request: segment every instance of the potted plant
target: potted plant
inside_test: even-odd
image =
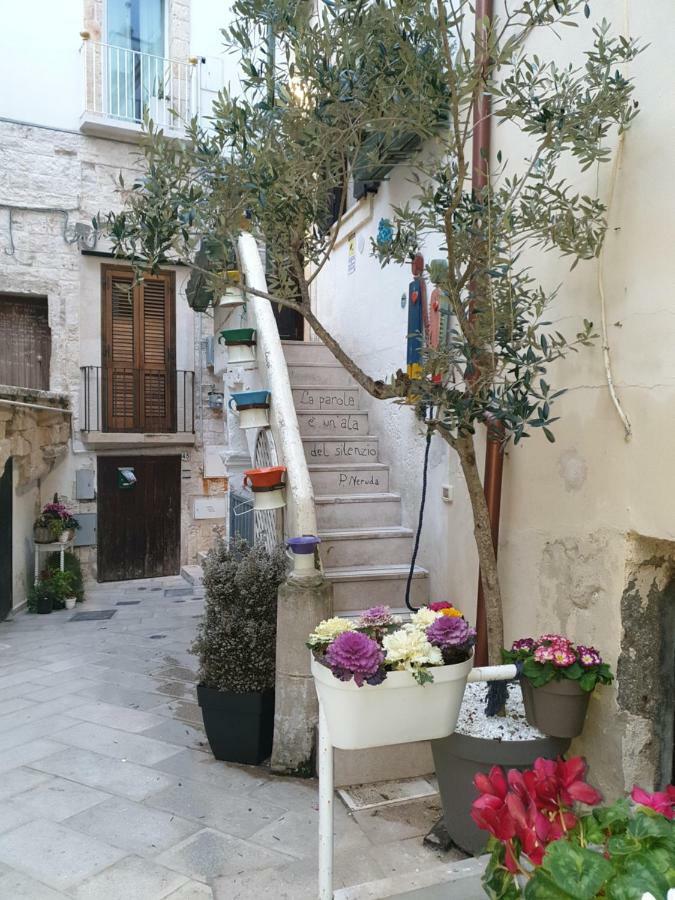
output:
[[[204,566],[205,610],[192,651],[198,655],[200,664],[197,693],[206,732],[212,752],[217,759],[246,764],[258,764],[270,755],[273,737],[277,596],[278,589],[286,575],[288,561],[283,546],[269,551],[262,546],[249,547],[243,540],[229,546],[220,539],[208,555]]]
[[[575,645],[565,636],[554,634],[545,634],[536,640],[527,638],[516,640],[509,651],[503,650],[503,662],[519,662],[522,666],[521,685],[527,721],[546,735],[563,738],[572,738],[582,734],[590,696],[598,684],[610,684],[613,678],[609,665],[604,663],[598,651],[592,646]]]
[[[566,761],[539,758],[529,772],[510,771],[506,774],[496,767],[488,776],[476,776],[476,786],[481,794],[473,805],[472,813],[477,823],[490,834],[489,848],[491,856],[482,880],[486,895],[494,900],[516,900],[523,897],[533,900],[650,900],[665,899],[675,885],[675,789],[672,785],[661,792],[649,793],[635,786],[631,795],[632,803],[624,798],[609,806],[600,807],[601,794],[585,782],[586,765],[582,758],[576,757]],[[592,812],[580,813],[579,804],[596,807]]]
[[[31,588],[28,595],[27,606],[29,612],[41,614],[50,614],[54,608],[61,608],[61,600],[58,581],[54,581],[52,572],[48,571],[43,571],[38,580]]]
[[[45,571],[45,576],[49,580],[53,594],[53,609],[73,608],[76,602],[76,598],[74,592],[74,580],[72,574],[68,571],[57,569],[53,569]],[[68,606],[68,600],[72,600],[72,605]]]
[[[80,560],[72,551],[65,551],[63,556],[64,568],[72,577],[72,582],[70,590],[75,597],[78,603],[83,602],[85,598],[84,589],[84,582]],[[60,569],[60,552],[56,551],[47,556],[46,569],[52,572]]]
[[[67,506],[59,501],[57,493],[52,501],[44,506],[40,515],[34,524],[34,539],[36,543],[49,543],[57,541],[67,543],[73,539],[75,531],[81,527]]]
[[[337,617],[321,622],[309,636],[308,645],[312,652],[311,668],[319,698],[325,712],[332,745],[344,749],[357,749],[429,739],[447,735],[454,729],[468,676],[472,668],[475,633],[458,610],[447,604],[438,610],[421,609],[405,625],[384,605],[364,611],[357,621]]]

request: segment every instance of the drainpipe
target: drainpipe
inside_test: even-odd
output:
[[[502,437],[503,432],[500,425],[493,423],[488,429],[487,437],[484,482],[484,488],[490,520],[493,544],[496,555],[498,548],[500,509],[503,466]],[[474,128],[472,142],[472,188],[476,193],[486,186],[488,179],[491,139],[491,104],[489,95],[482,92],[474,108]],[[476,617],[477,639],[475,663],[479,666],[485,666],[488,662],[487,635],[487,625],[483,592],[479,574],[477,601],[477,613]],[[494,0],[476,0],[476,35],[480,35],[482,19],[492,19]],[[477,56],[483,52],[477,39],[476,50]]]

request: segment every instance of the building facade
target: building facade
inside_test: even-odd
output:
[[[5,18],[2,67],[5,83],[17,85],[16,72],[22,70],[21,89],[4,91],[0,104],[0,384],[0,444],[5,502],[0,543],[12,549],[3,558],[0,616],[22,605],[33,576],[32,523],[41,506],[57,493],[79,516],[76,550],[89,575],[104,580],[177,573],[212,543],[214,526],[226,524],[227,506],[225,471],[217,451],[223,435],[223,407],[209,402],[214,381],[206,336],[214,334],[208,315],[192,313],[184,296],[189,270],[175,265],[137,284],[130,263],[113,259],[107,242],[96,238],[91,218],[120,207],[119,176],[131,184],[139,169],[138,144],[145,112],[170,135],[181,136],[184,120],[208,113],[214,95],[230,78],[218,31],[226,22],[227,8],[186,0],[72,0],[55,6],[45,1],[12,10]]]

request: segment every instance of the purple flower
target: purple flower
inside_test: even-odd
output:
[[[388,626],[392,620],[391,608],[385,605],[378,605],[363,611],[359,619],[357,628],[374,628]]]
[[[578,659],[582,666],[586,668],[602,664],[602,659],[596,648],[579,645],[577,648]]]
[[[525,651],[529,652],[533,652],[536,645],[535,639],[530,638],[525,638],[514,641],[512,645],[512,652]]]
[[[472,646],[476,636],[476,632],[463,618],[455,617],[439,616],[426,630],[426,637],[432,645],[441,648],[442,650],[464,646]]]
[[[337,636],[326,650],[325,657],[334,675],[341,680],[348,681],[352,676],[357,686],[362,686],[364,681],[372,679],[376,677],[384,659],[384,654],[378,643],[360,632],[345,632]]]

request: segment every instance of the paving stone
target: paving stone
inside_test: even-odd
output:
[[[120,730],[135,733],[143,732],[155,726],[163,724],[164,718],[139,710],[126,708],[120,705],[98,702],[85,704],[73,708],[68,712],[72,717],[94,723],[108,726]]]
[[[16,802],[16,797],[0,802],[0,834],[16,828],[35,818],[29,811],[21,808]]]
[[[90,722],[82,722],[62,733],[62,739],[64,743],[115,758],[143,764],[152,765],[178,752],[179,747],[136,734]]]
[[[18,697],[5,699],[3,694],[1,692],[0,695],[3,698],[0,702],[0,716],[20,710],[34,705],[30,700]]]
[[[291,858],[281,853],[267,850],[230,835],[209,829],[204,829],[180,844],[157,857],[156,861],[161,864],[199,880],[208,882],[222,875],[231,874],[247,869],[266,868],[287,864]]]
[[[143,804],[117,798],[111,798],[102,803],[68,819],[67,826],[100,839],[122,849],[141,855],[153,856],[173,846],[200,829],[203,826],[184,819],[175,814],[162,811]]]
[[[190,880],[183,884],[183,886],[173,893],[167,896],[166,900],[213,900],[214,896],[211,887],[201,882]]]
[[[154,738],[195,750],[208,752],[208,744],[203,727],[199,727],[177,720],[173,720],[160,717],[162,723],[143,732],[145,736]]]
[[[56,753],[63,749],[63,744],[59,744],[53,741],[45,740],[35,740],[21,745],[4,750],[0,754],[0,775],[5,772],[20,766],[31,764],[38,760]]]
[[[251,841],[269,849],[282,848],[284,852],[299,858],[311,858],[315,860],[318,852],[318,831],[319,815],[318,810],[311,810],[304,811],[293,811],[285,813],[276,820],[249,837]],[[334,808],[335,834],[335,850],[357,849],[363,846],[366,841],[364,834],[342,806],[336,804]]]
[[[285,814],[285,809],[267,804],[258,803],[250,798],[234,796],[230,793],[208,784],[193,782],[186,779],[150,797],[147,804],[171,812],[238,837],[248,837]]]
[[[287,809],[304,811],[318,809],[318,779],[300,779],[269,777],[260,786],[255,788],[251,793],[252,798],[262,802],[269,802]]]
[[[104,683],[83,688],[78,695],[82,697],[145,711],[151,710],[165,704],[165,697],[155,693]]]
[[[25,810],[35,818],[41,818],[59,822],[85,810],[107,799],[110,795],[101,791],[62,778],[55,777],[23,793],[14,796],[11,801],[19,808]]]
[[[154,712],[159,715],[164,715],[179,719],[194,724],[199,724],[203,722],[201,711],[198,705],[192,702],[181,700],[175,700],[156,708]]]
[[[37,738],[46,737],[50,738],[57,735],[61,731],[77,724],[79,720],[73,718],[65,714],[61,714],[49,717],[41,718],[36,721],[12,729],[0,734],[0,764],[4,755],[4,750],[22,745]]]
[[[388,806],[354,813],[354,818],[373,844],[379,844],[395,841],[400,841],[412,837],[425,835],[443,813],[439,798],[435,798]]]
[[[192,683],[196,683],[197,679],[197,674],[191,669],[187,667],[178,665],[165,666],[156,669],[153,674],[164,679],[186,681]]]
[[[49,780],[49,775],[26,768],[15,768],[2,774],[0,778],[0,801],[29,790]]]
[[[82,749],[69,748],[61,750],[59,746],[60,752],[47,756],[32,764],[32,768],[66,778],[134,800],[143,800],[156,792],[163,790],[173,784],[173,779],[166,775],[153,769],[143,767],[131,762],[125,762]]]
[[[0,836],[0,861],[58,890],[66,890],[124,857],[124,852],[56,823],[39,819]]]
[[[70,617],[69,622],[73,623],[82,622],[105,620],[111,619],[115,614],[117,610],[89,610],[75,613],[74,615]]]
[[[54,890],[46,885],[37,881],[21,872],[11,871],[4,875],[0,869],[0,898],[7,898],[7,900],[68,900],[67,896],[59,891]]]
[[[239,766],[215,760],[206,746],[205,751],[193,750],[185,750],[159,763],[154,767],[166,773],[200,782],[205,782],[211,786],[225,790],[230,794],[246,797],[264,781],[259,768]]]
[[[182,681],[167,681],[157,689],[159,693],[178,699],[185,699],[194,702],[196,698],[196,685]]]
[[[74,891],[74,895],[77,900],[133,900],[161,900],[186,881],[186,876],[137,857],[127,857],[99,874],[88,880]]]

